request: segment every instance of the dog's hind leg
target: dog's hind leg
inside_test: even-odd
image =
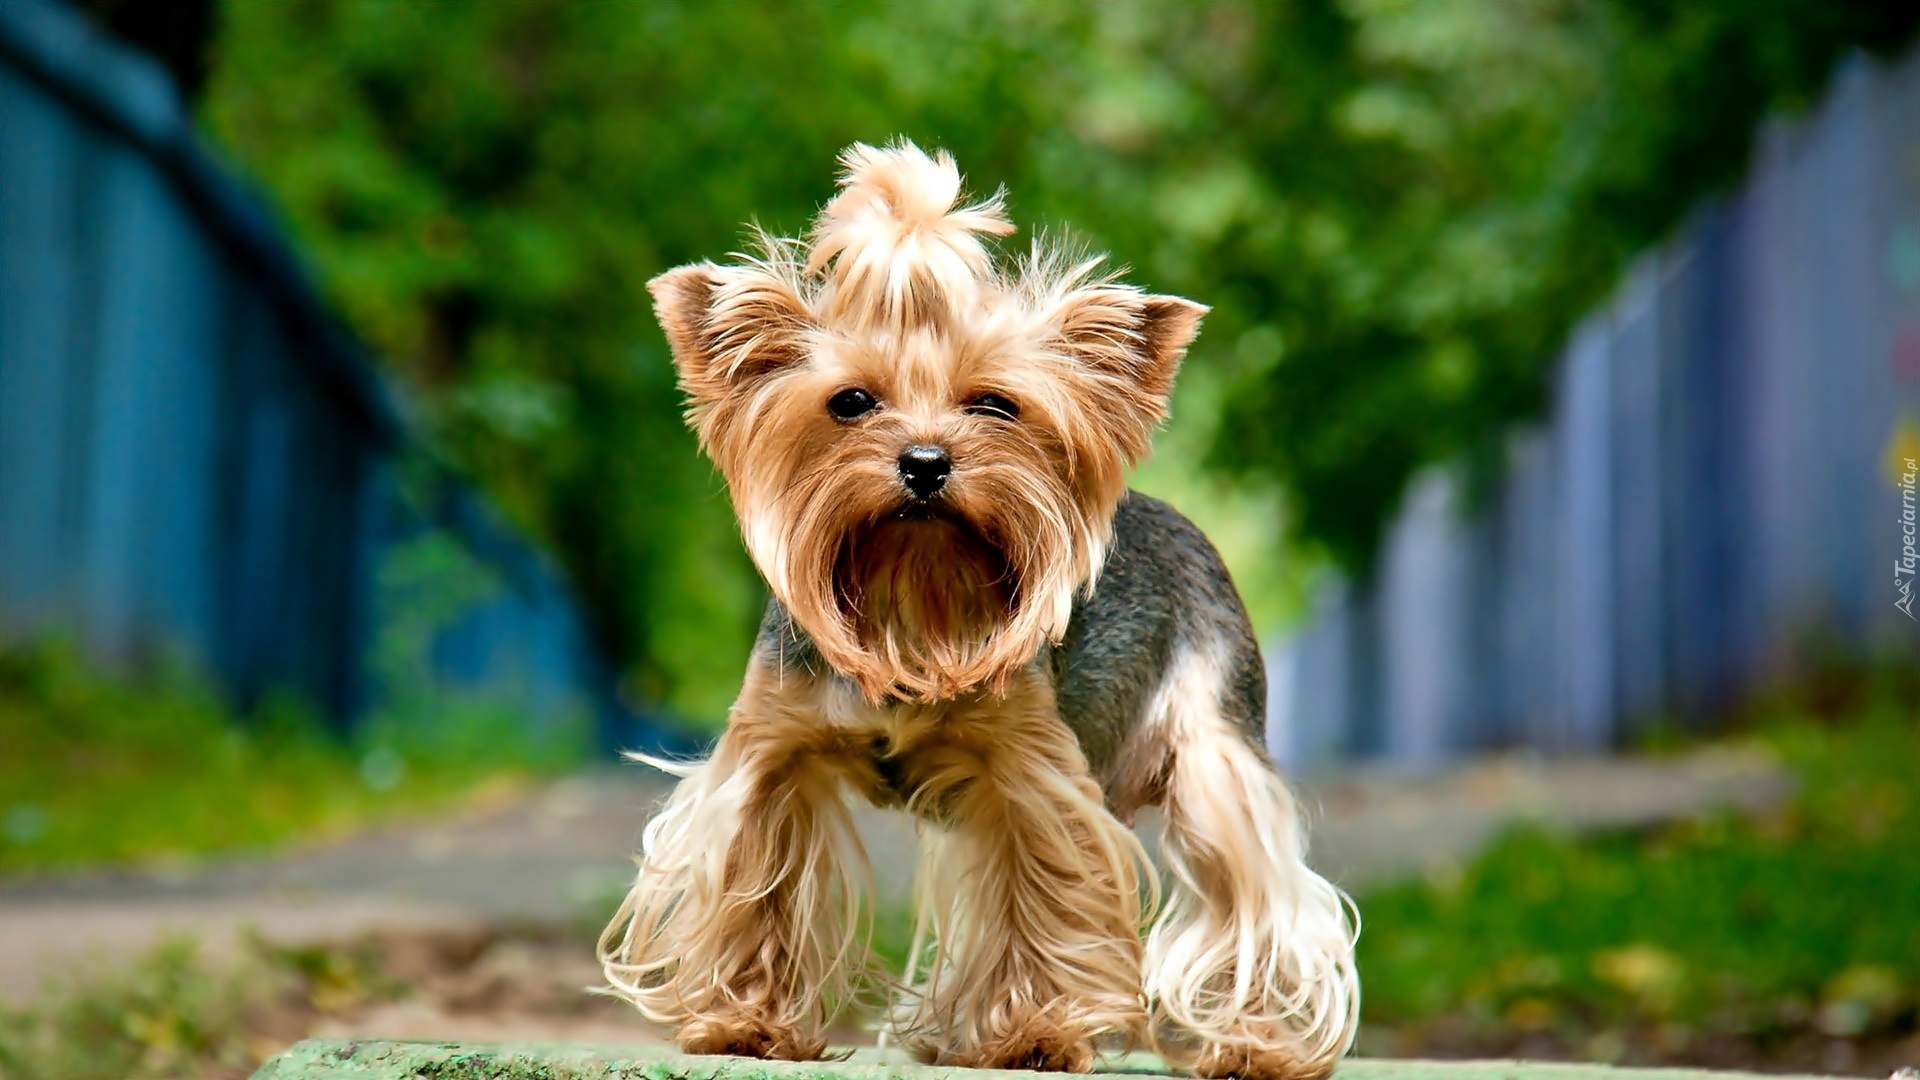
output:
[[[845,786],[874,783],[866,742],[820,721],[805,708],[806,689],[757,659],[711,758],[679,771],[684,777],[645,832],[636,881],[599,944],[610,993],[632,1002],[647,1019],[675,1028],[683,1051],[798,1060],[818,1059],[825,1050],[824,1027],[867,966],[865,943],[857,934],[867,875],[865,856],[845,805]]]
[[[906,1043],[925,1061],[968,1067],[1087,1072],[1103,1041],[1133,1042],[1144,1032],[1146,1013],[1141,981],[1144,852],[1132,834],[1108,812],[1073,735],[1057,717],[1049,687],[1028,677],[1003,699],[956,707],[919,731],[903,731],[897,745],[913,808],[924,820],[919,903],[933,930],[934,955],[902,1034]]]
[[[1152,754],[1163,792],[1162,862],[1171,880],[1167,901],[1148,936],[1145,977],[1161,1051],[1202,1076],[1270,1080],[1316,1080],[1329,1074],[1354,1040],[1360,994],[1352,956],[1357,929],[1346,895],[1306,865],[1304,824],[1294,797],[1246,726],[1227,718],[1221,651],[1188,646],[1178,650],[1147,715],[1137,752]]]

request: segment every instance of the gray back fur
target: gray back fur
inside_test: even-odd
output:
[[[1078,599],[1066,637],[1050,656],[1060,716],[1076,734],[1096,774],[1103,774],[1129,733],[1144,720],[1145,707],[1180,647],[1203,648],[1217,638],[1228,654],[1223,714],[1257,744],[1263,741],[1266,692],[1264,668],[1248,616],[1222,559],[1202,531],[1166,503],[1132,491],[1119,504],[1114,521],[1114,544],[1092,596]]]

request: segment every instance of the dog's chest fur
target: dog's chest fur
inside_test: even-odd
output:
[[[1072,730],[1093,771],[1112,795],[1117,778],[1142,768],[1132,757],[1164,754],[1166,748],[1152,746],[1155,696],[1183,659],[1201,655],[1213,671],[1220,713],[1257,743],[1264,736],[1265,676],[1252,628],[1222,560],[1200,530],[1163,502],[1131,492],[1115,512],[1113,546],[1091,596],[1080,596],[1064,639],[1035,656],[1002,699],[976,693],[936,702],[866,702],[851,681],[833,672],[779,603],[770,601],[756,647],[756,658],[774,665],[795,709],[811,713],[823,725],[870,746],[876,772],[899,801],[909,798],[901,752],[954,717],[977,723],[997,709],[1050,710]]]

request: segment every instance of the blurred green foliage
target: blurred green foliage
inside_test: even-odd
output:
[[[1409,474],[1423,462],[1486,450],[1500,424],[1540,407],[1547,365],[1571,322],[1605,295],[1627,259],[1741,170],[1753,125],[1767,110],[1807,103],[1849,46],[1896,47],[1916,20],[1914,6],[1828,0],[1224,0],[1202,3],[1027,0],[584,3],[538,0],[442,5],[355,0],[227,1],[203,115],[209,127],[274,193],[348,319],[414,386],[432,442],[486,484],[510,515],[561,551],[639,696],[717,715],[734,687],[761,596],[715,480],[678,423],[679,405],[642,284],[662,268],[734,249],[746,218],[796,231],[830,192],[833,154],[848,142],[906,136],[952,149],[979,188],[1008,184],[1019,220],[1073,233],[1135,268],[1138,281],[1214,305],[1174,414],[1188,456],[1149,480],[1184,506],[1253,513],[1256,525],[1227,552],[1278,552],[1283,519],[1299,551],[1362,571]],[[1265,620],[1284,612],[1288,577],[1280,573],[1252,588]],[[1253,493],[1234,495],[1193,468],[1202,459]]]
[[[104,953],[47,982],[36,999],[18,1004],[0,1003],[0,1080],[241,1080],[325,1017],[351,1016],[363,1007],[402,998],[413,988],[383,971],[381,942],[374,937],[343,944],[286,946],[244,933],[237,949],[203,949],[191,936],[166,937],[149,948],[108,958]]]
[[[433,653],[445,633],[497,597],[506,586],[497,569],[477,558],[454,533],[436,530],[424,532],[387,550],[376,573],[374,636],[367,654],[378,706],[353,725],[355,741],[385,764],[366,766],[391,772],[409,758],[464,770],[521,762],[540,772],[557,771],[585,759],[592,736],[592,709],[585,700],[541,701],[530,692],[524,673],[499,662],[490,665],[483,683],[469,687],[452,682],[435,669]]]
[[[254,963],[221,970],[204,963],[194,942],[180,937],[132,958],[102,978],[58,990],[28,1009],[0,1007],[0,1076],[9,1080],[152,1080],[180,1077],[245,1077],[259,1057],[246,1044],[246,1021],[261,995],[277,990],[268,970]]]
[[[1904,1037],[1920,1028],[1920,808],[1920,727],[1909,696],[1904,706],[1883,700],[1831,724],[1799,718],[1769,724],[1763,740],[1798,772],[1802,788],[1790,804],[1768,815],[1680,822],[1642,833],[1576,839],[1530,830],[1508,836],[1459,872],[1364,894],[1360,961],[1367,1019],[1380,1050],[1397,1045],[1389,1030],[1416,1048],[1424,1026],[1439,1024],[1482,1032],[1550,1032],[1569,1046],[1623,1045],[1615,1032],[1656,1029],[1670,1052],[1684,1052],[1688,1040],[1727,1035],[1764,1046],[1810,1032],[1826,1038]]]
[[[317,713],[291,698],[270,699],[245,720],[238,719],[203,682],[167,672],[139,682],[108,679],[86,669],[70,646],[42,643],[0,652],[0,872],[107,862],[151,863],[342,835],[379,819],[425,813],[507,793],[523,780],[562,771],[584,757],[587,731],[559,725],[535,734],[507,702],[448,693],[377,712],[347,741],[327,729]]]

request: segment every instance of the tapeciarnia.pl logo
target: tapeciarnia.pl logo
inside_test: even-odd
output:
[[[1920,472],[1915,458],[1903,458],[1904,467],[1900,485],[1903,505],[1902,516],[1902,554],[1895,564],[1895,582],[1898,595],[1894,605],[1911,618],[1920,621],[1913,611],[1913,579],[1920,556],[1916,554],[1916,509],[1915,492],[1916,472]]]

